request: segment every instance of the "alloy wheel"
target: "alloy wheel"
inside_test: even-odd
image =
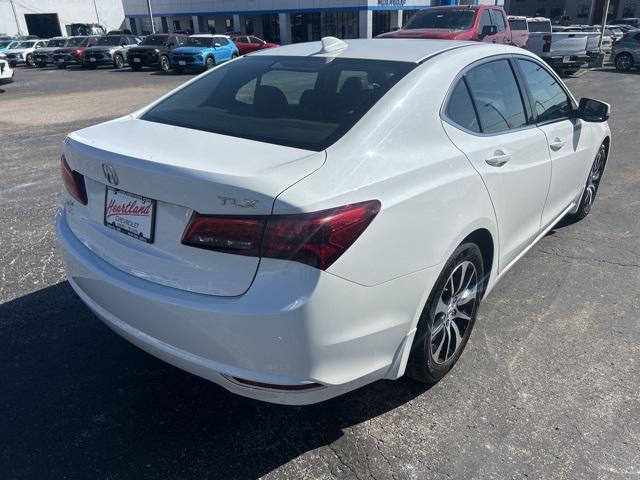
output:
[[[625,71],[630,69],[631,65],[631,59],[629,55],[625,54],[621,54],[616,58],[615,63],[617,69],[620,70]]]
[[[431,352],[434,362],[438,364],[444,364],[458,352],[464,343],[465,334],[472,318],[478,297],[478,275],[474,264],[469,261],[464,261],[455,267],[448,279],[438,299],[431,331]]]
[[[595,198],[604,169],[605,161],[605,148],[601,147],[595,159],[589,174],[585,191],[584,208],[585,212],[589,212],[595,200]]]
[[[163,54],[160,58],[160,66],[162,71],[169,71],[170,67],[170,65],[168,57],[164,55]]]

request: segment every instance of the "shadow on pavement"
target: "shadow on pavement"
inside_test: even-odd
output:
[[[0,456],[3,478],[257,478],[309,451],[340,439],[343,429],[398,407],[425,392],[429,388],[404,379],[394,382],[378,382],[336,399],[308,407],[288,407],[258,402],[233,395],[216,385],[172,367],[137,349],[110,331],[77,298],[68,284],[64,282],[0,305],[0,386],[0,430],[5,440]]]

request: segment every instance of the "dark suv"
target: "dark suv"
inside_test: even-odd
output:
[[[109,65],[118,68],[124,68],[128,49],[138,45],[139,39],[132,35],[124,34],[122,35],[108,35],[100,37],[94,46],[86,49],[83,55],[82,65],[86,68],[94,69],[101,65]]]
[[[130,48],[127,56],[129,66],[134,70],[141,70],[143,66],[159,67],[164,71],[169,71],[171,67],[169,51],[173,48],[182,45],[187,36],[183,34],[172,33],[174,34],[156,34],[147,36],[138,46]]]

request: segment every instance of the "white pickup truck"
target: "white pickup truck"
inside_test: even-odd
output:
[[[535,17],[527,19],[529,38],[525,48],[541,57],[553,68],[560,73],[569,74],[577,72],[582,66],[588,63],[590,59],[587,53],[588,32],[553,32],[551,22],[548,18]]]

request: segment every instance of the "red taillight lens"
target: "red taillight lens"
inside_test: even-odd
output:
[[[243,255],[260,256],[260,243],[263,235],[266,218],[236,218],[209,216],[194,214],[182,238],[182,243],[190,246]]]
[[[544,42],[542,50],[544,52],[550,52],[551,46],[552,36],[550,35],[545,35],[543,38]]]
[[[306,214],[281,215],[255,218],[208,216],[194,214],[182,238],[182,244],[230,253],[296,261],[324,270],[336,261],[357,239],[380,211],[380,201],[374,200]]]
[[[64,184],[67,190],[71,196],[83,205],[87,205],[87,194],[83,175],[75,171],[71,170],[64,155],[61,156],[61,173]]]
[[[284,215],[272,217],[267,224],[262,247],[262,256],[264,257],[298,261],[320,269],[325,270],[339,258],[355,241],[363,232],[380,210],[380,202],[375,200],[307,214]]]

